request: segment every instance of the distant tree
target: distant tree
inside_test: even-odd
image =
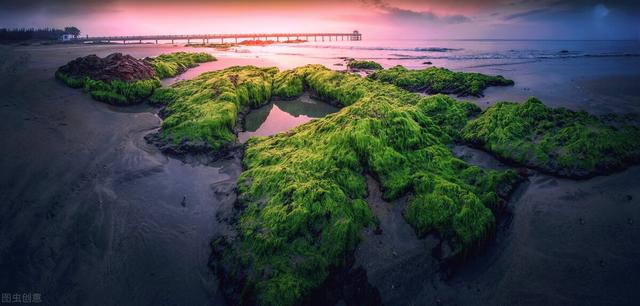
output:
[[[76,39],[80,34],[81,33],[79,29],[73,26],[69,26],[71,27],[66,27],[65,26],[64,31],[66,34],[70,34],[73,35]]]

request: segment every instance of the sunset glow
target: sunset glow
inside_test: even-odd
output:
[[[178,4],[167,1],[94,1],[87,2],[26,0],[32,5],[25,5],[25,1],[12,1],[0,3],[0,26],[7,27],[41,26],[61,26],[73,23],[82,28],[85,35],[154,34],[224,33],[232,30],[237,33],[274,32],[341,31],[358,29],[372,38],[514,38],[589,39],[607,38],[612,39],[636,39],[640,30],[638,1],[624,3],[615,1],[595,2],[571,1],[554,2],[544,1],[523,1],[516,6],[510,1],[459,1],[448,3],[437,1],[389,1],[373,0],[351,1],[205,1],[189,0]]]

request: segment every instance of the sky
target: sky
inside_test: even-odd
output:
[[[153,0],[0,0],[0,28],[31,27],[62,27],[70,25],[78,27],[85,36],[113,35],[228,33],[313,32],[350,32],[357,29],[368,39],[625,39],[640,40],[640,0],[627,1],[553,0],[454,0],[447,1],[369,0],[265,0],[261,1],[243,0],[185,0],[179,1]]]

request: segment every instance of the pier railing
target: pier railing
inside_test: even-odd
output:
[[[81,37],[73,39],[74,42],[124,42],[122,43],[133,42],[154,41],[158,44],[158,41],[170,41],[173,43],[177,40],[186,40],[188,44],[192,41],[202,41],[203,44],[211,41],[223,43],[225,39],[231,39],[238,44],[238,39],[261,40],[265,40],[286,41],[303,39],[307,41],[333,41],[344,40],[357,41],[362,40],[362,34],[357,31],[349,33],[264,33],[242,34],[199,34],[177,35],[149,35],[127,36],[108,36],[86,37]]]

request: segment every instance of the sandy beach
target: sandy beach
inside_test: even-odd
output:
[[[242,169],[238,157],[213,163],[185,162],[164,155],[143,139],[161,125],[156,109],[147,106],[115,107],[94,101],[84,92],[68,88],[53,78],[56,68],[77,57],[92,54],[104,56],[114,52],[127,53],[139,58],[177,51],[200,51],[204,49],[159,45],[53,46],[0,46],[0,132],[3,137],[0,149],[0,239],[0,287],[6,292],[40,292],[46,305],[85,304],[224,305],[215,277],[207,265],[211,253],[210,240],[227,228],[219,216],[227,214],[235,200],[234,185]],[[446,278],[438,269],[439,261],[431,256],[436,241],[432,238],[419,240],[402,217],[402,203],[385,203],[373,180],[369,180],[369,204],[375,203],[374,213],[380,217],[383,234],[363,233],[364,240],[356,251],[356,262],[367,270],[370,283],[378,288],[384,305],[572,305],[588,303],[596,305],[633,305],[640,297],[637,285],[640,280],[640,199],[640,167],[636,166],[619,173],[576,181],[536,173],[520,186],[508,204],[508,213],[500,220],[495,239],[486,248]],[[595,114],[640,112],[639,68],[638,57],[602,58],[580,58],[528,62],[504,66],[452,65],[461,70],[503,75],[517,82],[513,87],[487,89],[483,98],[468,99],[483,107],[500,100],[522,100],[535,95],[550,106],[584,110]],[[206,49],[219,59],[162,82],[166,85],[193,77],[205,71],[237,65],[275,66],[283,68],[317,62],[339,70],[340,59],[295,55],[225,52]],[[490,168],[505,166],[484,152],[462,147],[455,151],[471,163]],[[382,63],[386,68],[397,62],[389,61]]]

